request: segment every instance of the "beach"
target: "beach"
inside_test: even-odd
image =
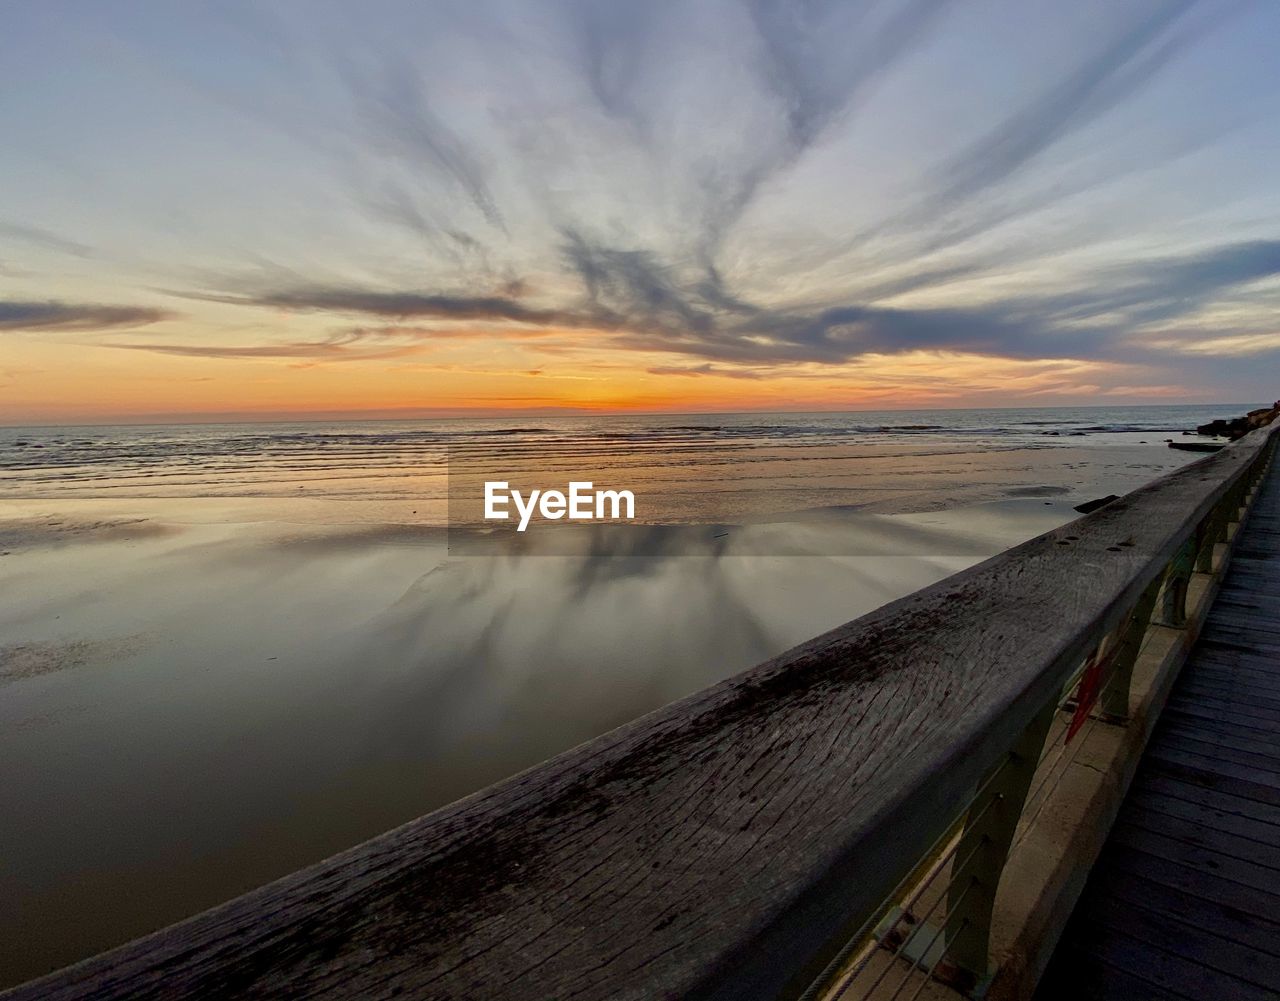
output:
[[[1078,516],[1074,505],[1127,491],[1199,457],[1163,443],[1205,417],[1243,409],[1227,407],[1028,412],[1039,425],[994,419],[995,411],[899,416],[887,432],[883,417],[762,418],[624,419],[601,447],[598,431],[545,421],[530,454],[488,425],[255,429],[6,429],[0,485],[0,780],[13,807],[3,811],[0,934],[15,944],[0,961],[0,986],[16,983],[187,916],[421,815]],[[583,527],[549,552],[474,556],[449,551],[447,450],[472,431],[471,447],[501,465],[534,453],[543,462],[611,456],[608,466],[649,497],[644,548],[633,548],[605,526]],[[720,485],[696,506],[692,484]]]

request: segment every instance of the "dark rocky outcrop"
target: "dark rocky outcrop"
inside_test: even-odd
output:
[[[1087,514],[1102,507],[1111,502],[1118,499],[1118,495],[1113,494],[1083,503],[1074,507],[1074,510],[1083,514]]]
[[[1223,443],[1211,443],[1194,441],[1188,442],[1176,442],[1170,441],[1168,447],[1172,449],[1196,452],[1216,452],[1227,446]]]
[[[1268,425],[1280,415],[1280,400],[1271,407],[1254,410],[1242,417],[1216,420],[1196,428],[1198,434],[1225,437],[1233,441],[1259,427]]]

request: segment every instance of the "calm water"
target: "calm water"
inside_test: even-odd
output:
[[[1081,500],[1127,490],[1197,457],[1162,444],[1184,429],[1248,406],[582,418],[508,422],[486,421],[0,429],[0,942],[0,986],[15,983],[188,915],[429,811],[1064,521]],[[448,455],[501,467],[536,456],[548,464],[599,464],[663,503],[648,520],[676,525],[663,552],[628,557],[600,535],[578,556],[451,558],[441,539]],[[716,545],[702,556],[672,560],[709,519]]]
[[[778,448],[826,448],[864,445],[918,447],[925,443],[944,452],[969,450],[978,443],[994,449],[1078,444],[1078,438],[1119,433],[1176,434],[1217,417],[1241,414],[1254,405],[1226,404],[1209,406],[891,411],[838,414],[752,414],[577,417],[520,420],[488,420],[121,426],[58,428],[0,428],[0,497],[193,497],[298,496],[366,500],[439,500],[445,495],[441,478],[450,449],[485,453],[499,469],[507,455],[612,459],[625,453],[637,470],[653,475],[676,464],[720,460],[744,463],[774,456]]]

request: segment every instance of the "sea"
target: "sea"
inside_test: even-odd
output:
[[[360,502],[366,519],[428,520],[446,517],[449,461],[483,462],[495,471],[560,460],[575,468],[610,468],[624,462],[627,481],[639,494],[680,495],[682,503],[651,509],[650,518],[681,521],[801,509],[819,503],[856,503],[866,478],[853,488],[827,494],[804,494],[805,460],[875,448],[875,455],[959,455],[981,450],[1070,448],[1082,444],[1161,442],[1216,418],[1241,414],[1254,404],[1000,409],[897,410],[832,413],[625,415],[439,420],[124,425],[0,428],[0,498],[305,498]],[[690,501],[717,479],[712,470],[732,465],[738,487],[751,487],[751,504],[711,512]],[[780,472],[777,462],[793,463]]]

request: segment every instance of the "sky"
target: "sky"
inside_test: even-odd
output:
[[[1269,401],[1280,394],[1280,4],[1270,0],[560,0],[209,2],[6,3],[0,46],[0,423],[525,412],[803,410]]]

